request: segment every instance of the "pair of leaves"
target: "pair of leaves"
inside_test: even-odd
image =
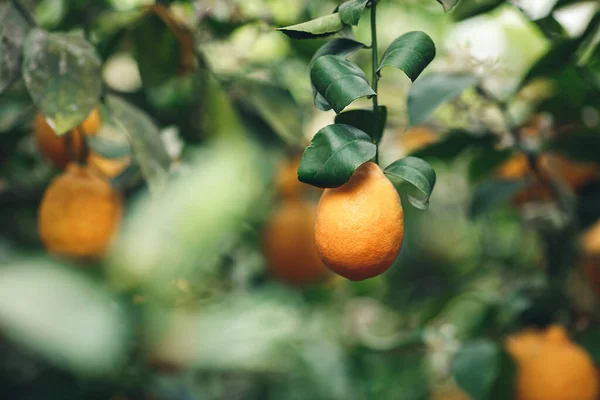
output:
[[[358,167],[374,158],[377,151],[376,146],[366,133],[352,126],[344,124],[334,124],[321,129],[315,136],[305,151],[298,170],[298,176],[300,181],[319,187],[327,188],[338,187],[347,182]],[[408,195],[409,201],[416,207],[422,209],[426,208],[436,180],[435,170],[426,162],[414,157],[407,157],[390,164],[383,173],[394,183],[408,182],[419,192],[419,196]]]
[[[466,344],[462,347],[453,360],[452,371],[455,380],[459,386],[475,400],[496,400],[514,398],[514,380],[516,368],[512,359],[494,342],[487,340],[478,340]]]
[[[338,39],[338,40],[325,45],[316,53],[311,62],[310,74],[314,89],[315,105],[322,110],[333,108],[337,114],[355,100],[361,97],[377,96],[371,88],[363,71],[354,64],[345,59],[346,56],[363,47],[360,43],[347,39]],[[394,41],[385,52],[377,71],[379,73],[384,67],[391,66],[398,68],[414,81],[435,57],[435,45],[429,36],[423,32],[413,31],[405,34]]]
[[[98,104],[101,91],[101,63],[92,45],[79,33],[60,34],[56,33],[48,33],[39,29],[34,29],[29,34],[24,44],[23,53],[22,73],[25,83],[33,101],[37,108],[46,118],[49,124],[57,134],[61,135],[80,124]]]

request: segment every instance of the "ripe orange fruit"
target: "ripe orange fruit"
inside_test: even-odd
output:
[[[554,154],[542,154],[538,159],[538,166],[544,178],[558,178],[564,181],[572,190],[576,191],[592,180],[599,176],[598,171],[595,165],[588,163],[583,163],[571,161],[563,156]],[[518,154],[506,160],[496,171],[496,176],[508,180],[524,178],[534,178],[534,174],[529,165],[527,158],[524,154]],[[529,201],[534,201],[547,200],[551,198],[551,194],[548,189],[543,183],[536,181],[535,183],[517,194],[514,201],[519,204]]]
[[[57,136],[54,131],[46,121],[44,117],[41,113],[37,113],[34,123],[34,134],[39,150],[46,159],[58,167],[63,168],[71,161],[74,161],[72,157],[79,158],[83,149],[83,135],[94,135],[98,130],[100,123],[100,112],[95,108],[89,115],[79,126],[73,129],[71,133],[73,154],[70,154],[67,144],[66,135]]]
[[[297,172],[301,159],[301,155],[288,159],[284,160],[278,168],[278,172],[275,177],[275,185],[279,194],[284,198],[291,198],[293,197],[298,198],[301,196],[301,192],[307,185],[299,181],[298,178]]]
[[[586,254],[591,255],[600,256],[600,219],[597,222],[585,231],[582,237],[582,245],[583,249]]]
[[[542,342],[534,353],[523,359],[518,361],[518,372],[516,385],[519,400],[596,400],[599,392],[597,371],[591,358],[584,349],[569,340],[566,330],[559,326],[553,326],[546,330]]]
[[[399,136],[399,143],[405,153],[409,154],[420,149],[436,142],[439,140],[439,135],[429,128],[425,126],[418,125],[411,128]]]
[[[47,249],[53,253],[79,258],[97,258],[102,256],[109,246],[118,228],[122,212],[122,203],[119,195],[104,177],[92,168],[72,163],[68,165],[65,172],[53,180],[44,194],[40,205],[38,227],[41,238]]]
[[[582,236],[582,250],[583,254],[581,260],[580,268],[587,280],[589,285],[598,296],[600,296],[600,221],[598,221],[584,232]]]
[[[508,353],[517,361],[523,361],[536,354],[544,340],[544,336],[541,331],[530,329],[526,329],[522,331],[507,337],[505,341],[505,346]]]
[[[270,273],[275,277],[292,285],[303,285],[314,282],[325,275],[327,269],[323,264],[318,255],[316,250],[314,237],[315,209],[310,203],[297,199],[286,199],[273,214],[265,229],[264,236],[264,253]]]
[[[395,260],[400,250],[404,234],[404,217],[399,195],[391,182],[387,179],[378,165],[372,162],[368,162],[359,167],[351,177],[349,181],[340,187],[325,190],[318,205],[315,227],[315,239],[318,252],[325,265],[338,274],[352,280],[362,280],[376,276],[387,270]]]

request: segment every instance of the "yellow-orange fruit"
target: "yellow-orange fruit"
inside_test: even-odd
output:
[[[526,329],[522,331],[507,337],[505,341],[505,347],[508,353],[517,361],[523,361],[535,355],[539,350],[544,340],[544,335],[541,331],[530,329]]]
[[[552,326],[545,332],[543,341],[536,353],[518,362],[518,370],[516,386],[518,400],[596,400],[598,396],[598,378],[596,369],[592,359],[585,350],[571,341],[563,327],[558,326]]]
[[[275,177],[275,184],[278,192],[283,198],[301,197],[301,192],[307,185],[299,181],[298,178],[297,171],[301,160],[301,156],[297,156],[290,159],[287,159],[282,162]]]
[[[404,222],[403,211],[398,193],[377,164],[368,162],[358,168],[347,183],[339,187],[325,190],[318,205],[315,229],[315,239],[318,252],[325,265],[338,274],[352,280],[362,280],[376,276],[386,271],[395,260],[400,250],[404,234]]]
[[[87,164],[95,168],[105,176],[108,178],[113,178],[120,175],[131,163],[131,158],[127,156],[119,158],[111,159],[103,157],[94,152],[90,152],[87,158]]]
[[[83,134],[90,135],[95,134],[98,129],[100,122],[100,115],[98,110],[94,110],[80,126],[71,131],[71,142],[72,152],[67,147],[67,139],[66,135],[57,136],[54,131],[46,121],[44,117],[41,113],[37,113],[34,122],[34,134],[37,144],[39,150],[46,159],[58,167],[63,168],[71,161],[80,156],[83,149]]]
[[[122,211],[122,203],[119,194],[112,188],[107,179],[92,168],[71,163],[68,165],[66,171],[52,181],[43,196],[39,210],[38,228],[42,240],[48,251],[57,254],[78,258],[99,258],[105,253],[117,231],[120,222]]]
[[[264,236],[264,253],[270,273],[276,278],[293,285],[303,285],[315,282],[324,276],[328,271],[317,254],[314,238],[315,207],[309,203],[298,199],[287,199],[275,211],[271,217],[265,229]]]
[[[591,255],[595,255],[600,256],[600,220],[586,230],[582,237],[582,247],[586,254]]]
[[[431,144],[436,143],[439,139],[439,135],[435,132],[429,128],[424,126],[419,125],[411,128],[399,136],[399,141],[401,146],[404,151],[409,154]]]

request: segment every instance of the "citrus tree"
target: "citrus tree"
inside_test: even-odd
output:
[[[13,0],[0,4],[0,388],[11,399],[451,399],[592,400],[598,398],[600,259],[600,16],[597,2],[570,0],[346,0],[249,0],[155,1]]]

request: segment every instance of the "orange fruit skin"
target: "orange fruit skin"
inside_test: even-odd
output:
[[[75,154],[70,155],[67,146],[66,135],[57,136],[54,131],[46,121],[44,117],[41,113],[37,113],[34,122],[34,134],[37,144],[39,150],[45,158],[59,168],[64,168],[70,161],[74,161],[71,157],[80,157],[83,147],[83,134],[92,135],[96,133],[100,124],[100,114],[98,110],[93,110],[85,121],[78,127],[72,130],[72,146]]]
[[[264,236],[264,252],[268,268],[271,274],[278,279],[294,286],[303,286],[314,282],[325,276],[328,271],[317,254],[314,236],[314,226],[316,213],[314,205],[299,199],[287,199],[279,206],[272,215],[265,229]]]
[[[526,329],[522,331],[507,337],[505,341],[505,347],[508,353],[517,361],[523,361],[535,355],[539,350],[544,340],[544,336],[542,332],[531,329]]]
[[[318,204],[315,228],[315,236],[317,251],[327,267],[336,273],[351,280],[362,280],[376,276],[386,271],[395,260],[400,250],[404,235],[404,218],[400,198],[396,190],[377,164],[368,162],[358,168],[347,183],[340,187],[325,190]]]
[[[101,258],[108,248],[118,228],[121,219],[122,209],[122,202],[118,193],[114,190],[106,179],[92,168],[69,163],[66,171],[53,180],[44,194],[39,209],[38,229],[42,240],[46,248],[52,253],[77,258]]]
[[[598,396],[598,378],[596,369],[592,359],[581,347],[571,342],[564,328],[557,326],[552,326],[547,329],[544,335],[543,340],[535,352],[522,359],[517,359],[518,365],[518,370],[516,386],[518,400],[596,400]]]

